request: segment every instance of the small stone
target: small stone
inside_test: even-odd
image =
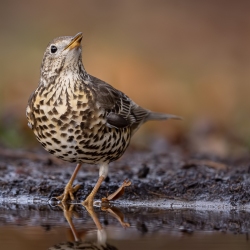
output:
[[[150,169],[148,168],[146,164],[143,164],[142,168],[140,169],[139,170],[137,174],[138,178],[146,178],[148,174]]]

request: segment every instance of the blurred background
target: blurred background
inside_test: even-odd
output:
[[[86,70],[91,74],[109,83],[125,93],[141,106],[155,111],[170,113],[183,116],[185,121],[155,122],[148,123],[137,132],[135,141],[144,143],[156,134],[168,139],[172,143],[184,142],[195,150],[215,152],[222,156],[237,152],[247,152],[250,146],[250,117],[249,113],[250,101],[249,95],[250,91],[250,26],[250,1],[216,0],[205,1],[187,0],[130,0],[124,1],[110,0],[38,1],[25,0],[21,1],[10,0],[0,2],[0,37],[0,145],[7,147],[27,148],[40,146],[27,126],[25,111],[29,96],[37,88],[40,72],[40,66],[45,48],[52,39],[59,36],[72,35],[82,31],[84,35],[83,44],[83,60]]]

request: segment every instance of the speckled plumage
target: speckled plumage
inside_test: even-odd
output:
[[[99,86],[93,85],[99,80],[89,75],[90,82],[82,79],[77,80],[70,85],[70,81],[63,81],[56,85],[50,85],[46,88],[40,85],[31,98],[27,114],[29,122],[38,140],[47,151],[64,160],[72,162],[98,163],[114,161],[122,155],[129,143],[132,131],[129,126],[118,129],[107,123],[107,118],[108,114],[106,110],[102,108],[98,100],[98,90]]]
[[[159,120],[171,118],[179,119],[177,116],[154,113],[139,106],[123,93],[101,80],[95,77],[90,75],[86,72],[82,63],[81,50],[81,44],[82,34],[78,33],[75,37],[60,37],[53,40],[46,49],[42,63],[40,80],[39,85],[35,92],[31,95],[26,112],[29,127],[32,129],[38,140],[47,151],[66,161],[72,162],[98,164],[107,166],[110,162],[120,158],[128,146],[132,135],[142,124],[149,120]],[[104,177],[108,172],[100,173]]]
[[[49,248],[48,250],[68,250],[77,249],[94,250],[118,250],[117,248],[109,244],[100,244],[92,242],[73,242],[75,243],[70,242],[66,242],[64,243],[60,243],[54,246]]]

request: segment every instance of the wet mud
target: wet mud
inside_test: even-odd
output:
[[[110,168],[109,175],[101,187],[96,197],[98,199],[102,198],[115,191],[125,179],[129,179],[132,183],[131,187],[127,187],[124,195],[121,199],[133,201],[149,201],[153,199],[171,199],[185,201],[214,201],[225,202],[234,206],[244,205],[250,203],[250,159],[245,158],[240,160],[230,159],[214,159],[210,157],[186,155],[177,147],[171,147],[166,143],[162,143],[150,149],[141,150],[130,148],[121,159],[110,164]],[[16,197],[22,195],[39,198],[50,198],[61,194],[76,165],[61,161],[43,151],[39,152],[7,151],[0,150],[0,197]],[[81,170],[78,174],[74,184],[81,184],[81,188],[76,193],[75,198],[79,201],[83,200],[90,192],[98,178],[98,166],[83,164]]]

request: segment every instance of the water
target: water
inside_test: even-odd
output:
[[[121,206],[104,209],[97,207],[87,210],[81,205],[68,206],[65,208],[57,206],[52,206],[48,204],[12,204],[9,203],[0,205],[0,249],[21,250],[41,249],[122,249],[130,250],[137,249],[150,250],[154,249],[158,250],[169,249],[218,249],[222,250],[241,249],[250,249],[250,245],[248,233],[250,230],[250,211],[225,209],[207,209],[173,208],[168,208],[162,209],[154,207],[139,206]]]

